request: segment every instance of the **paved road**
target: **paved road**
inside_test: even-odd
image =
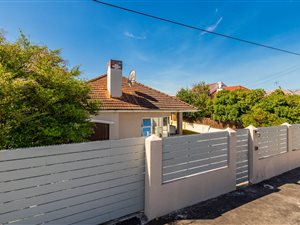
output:
[[[300,168],[294,170],[256,185],[249,186],[224,195],[175,212],[171,214],[150,222],[148,225],[226,225],[296,225],[300,224]],[[134,225],[134,221],[128,221],[130,225]],[[273,187],[266,186],[266,184],[270,185]]]

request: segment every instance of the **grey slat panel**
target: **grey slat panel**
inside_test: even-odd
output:
[[[258,139],[258,147],[259,147],[258,151],[259,159],[270,157],[287,152],[287,126],[276,126],[274,127],[269,127],[259,128],[258,130],[259,134]]]
[[[192,135],[173,138],[174,137],[163,139],[163,182],[167,182],[179,179],[196,174],[201,172],[205,172],[222,167],[228,166],[228,147],[229,143],[228,136],[228,132],[217,132],[215,133],[208,133],[196,135]]]
[[[43,205],[47,204],[50,210],[52,206],[58,207],[64,207],[70,205],[75,202],[86,201],[89,199],[104,198],[111,195],[121,193],[127,190],[132,190],[137,188],[135,187],[143,187],[144,180],[139,181],[128,183],[128,181],[121,183],[121,185],[113,187],[106,186],[92,185],[84,188],[79,188],[75,190],[69,189],[59,192],[41,196],[37,196],[7,203],[0,208],[1,215],[5,213],[16,211],[23,209],[29,208],[36,205]]]
[[[59,203],[50,205],[48,204],[40,205],[36,207],[28,208],[25,210],[21,210],[10,213],[4,214],[0,216],[1,220],[5,223],[12,221],[16,218],[25,218],[32,217],[44,213],[45,215],[39,219],[43,218],[43,220],[52,220],[74,214],[74,213],[80,213],[81,210],[87,210],[90,208],[99,207],[106,204],[113,203],[117,201],[125,200],[130,198],[137,197],[141,196],[143,193],[143,189],[139,190],[133,189],[135,190],[125,190],[121,193],[111,193],[114,195],[109,195],[105,198],[101,198],[97,197],[93,199],[82,199],[85,201],[74,201],[67,205],[63,205]],[[72,211],[68,214],[66,213]]]
[[[83,225],[81,224],[89,225],[93,225],[105,222],[105,221],[112,220],[116,218],[122,217],[132,213],[132,212],[136,212],[140,211],[141,208],[143,208],[143,205],[139,204],[134,205],[130,206],[129,204],[126,208],[120,208],[114,211],[115,212],[110,212],[106,214],[100,216],[98,215],[91,218],[87,220],[76,222],[71,224]],[[102,217],[106,218],[105,219],[104,221]]]
[[[165,146],[164,153],[180,151],[183,149],[187,148],[188,145],[188,148],[202,148],[204,149],[210,146],[212,146],[226,143],[228,139],[226,138],[228,137],[221,137],[223,138],[214,139],[200,140],[192,142],[176,143],[176,142],[171,145],[171,144]]]
[[[110,149],[103,149],[101,150],[85,151],[73,153],[74,154],[67,154],[53,155],[46,157],[41,157],[28,158],[20,160],[18,160],[4,161],[0,163],[0,172],[4,171],[20,169],[31,167],[35,167],[62,163],[73,161],[77,161],[95,158],[103,158],[110,157],[114,156],[117,160],[119,157],[122,162],[122,155],[111,155],[111,153]],[[132,148],[136,149],[140,149],[143,147],[139,146],[135,146]]]
[[[42,147],[0,152],[0,188],[0,223],[24,224],[59,223],[78,223],[78,221],[95,221],[95,224],[118,218],[115,216],[121,216],[143,210],[144,200],[145,157],[144,138],[86,143]],[[120,211],[114,214],[115,210]]]
[[[99,168],[89,168],[76,171],[68,171],[59,173],[55,173],[48,175],[44,176],[40,176],[19,180],[14,180],[7,182],[1,182],[0,185],[0,193],[11,191],[21,188],[25,188],[32,187],[39,185],[44,185],[49,184],[49,181],[53,182],[66,181],[74,179],[89,176],[93,176],[91,175],[106,177],[111,175],[112,179],[114,176],[114,174],[118,175],[119,170],[112,170],[111,167],[104,167],[99,172]],[[144,155],[141,153],[139,153],[138,158],[142,157]],[[101,175],[101,174],[105,174],[106,175]],[[134,158],[132,154],[132,158]]]
[[[248,165],[249,141],[249,131],[246,129],[238,129],[236,135],[237,133],[236,152],[236,183],[239,184],[248,181],[248,173],[249,168]]]
[[[189,169],[187,172],[188,175],[191,175],[201,173],[207,172],[209,171],[218,169],[227,167],[228,165],[228,164],[227,160],[223,160],[225,161],[214,162],[216,163],[208,164],[204,165],[190,168]]]
[[[6,171],[0,172],[0,182],[4,182],[14,180],[23,179],[40,176],[69,171],[73,171],[90,168],[96,167],[102,170],[105,166],[105,169],[114,168],[126,169],[126,168],[144,164],[144,156],[143,159],[134,159],[124,160],[124,162],[111,163],[106,161],[106,164],[101,164],[98,158],[94,158],[86,160],[68,162],[60,164],[55,164],[38,167],[31,167],[24,169],[10,171]]]
[[[213,139],[217,139],[221,138],[221,139],[228,136],[228,132],[226,131],[224,132],[216,132],[199,134],[182,136],[172,137],[164,138],[163,141],[163,145],[168,146],[166,145],[183,144],[187,142],[194,142],[203,140],[204,141]]]
[[[14,199],[18,196],[19,192],[22,192],[25,188],[36,189],[36,187],[45,187],[40,185],[48,186],[54,183],[59,183],[63,182],[62,187],[69,185],[68,181],[72,184],[79,184],[82,182],[89,183],[95,181],[103,181],[109,179],[114,179],[114,176],[118,177],[121,174],[127,175],[126,174],[130,173],[129,169],[120,171],[119,170],[115,171],[108,171],[104,173],[100,170],[97,174],[97,168],[94,175],[88,172],[96,169],[92,168],[87,170],[66,172],[61,174],[54,174],[47,176],[36,177],[23,180],[0,183],[1,188],[0,202],[4,202],[3,198],[10,192],[5,192],[8,190],[11,192],[14,192]],[[51,187],[49,187],[49,192],[52,192]],[[27,197],[31,197],[26,193],[25,193]],[[33,191],[32,194],[36,194]],[[45,188],[48,189],[48,187]]]

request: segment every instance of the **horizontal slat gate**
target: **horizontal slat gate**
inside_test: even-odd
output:
[[[236,181],[237,185],[246,182],[248,182],[249,176],[249,149],[249,130],[245,129],[238,129],[236,132],[236,141],[237,139],[236,146]]]
[[[258,138],[258,151],[259,159],[261,159],[285,153],[287,152],[287,126],[283,125],[279,126],[268,127],[258,128],[258,134],[257,132]]]
[[[52,146],[15,150],[0,152],[0,224],[6,224],[89,224],[93,225],[101,223],[144,210],[144,185],[145,159],[144,138],[135,138],[112,141],[102,141],[65,145]]]
[[[209,133],[194,135],[183,136],[175,137],[171,137],[163,139],[163,183],[168,182],[188,177],[193,175],[228,166],[228,132],[216,132],[214,133]]]

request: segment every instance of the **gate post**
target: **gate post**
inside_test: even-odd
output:
[[[146,158],[145,183],[145,214],[148,220],[154,219],[156,215],[160,214],[156,211],[160,209],[158,209],[157,205],[161,201],[158,198],[160,189],[162,184],[162,139],[154,135],[149,136],[151,137],[146,138],[145,143]]]
[[[288,127],[287,128],[287,145],[288,153],[289,153],[293,150],[292,141],[292,131],[291,127],[292,125],[286,122],[280,125]]]
[[[293,136],[292,131],[293,133],[292,125],[286,122],[280,125],[288,127],[287,128],[287,153],[289,157],[289,170],[295,169],[295,168],[299,167],[299,157],[297,153],[299,153],[294,151],[293,140]]]
[[[258,154],[258,138],[257,140],[258,134],[258,128],[255,127],[251,125],[245,128],[249,130],[249,147],[248,152],[249,160],[248,158],[249,166],[249,182],[250,184],[254,184],[256,183],[255,178],[255,170],[257,167],[256,165],[259,159]]]

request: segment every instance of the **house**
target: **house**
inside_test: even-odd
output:
[[[91,98],[99,100],[103,103],[97,115],[93,117],[91,121],[95,123],[95,135],[94,140],[105,139],[118,139],[145,136],[156,134],[160,136],[169,136],[175,128],[170,125],[170,118],[172,113],[176,113],[178,119],[177,126],[177,134],[182,134],[182,112],[197,112],[196,108],[174,97],[168,95],[152,88],[137,82],[130,84],[128,79],[122,76],[122,61],[114,60],[110,60],[108,63],[107,73],[89,81],[91,88]]]
[[[282,90],[284,94],[287,95],[300,95],[300,90],[298,89],[294,90],[282,89],[280,87],[281,92]],[[265,90],[266,94],[266,95],[270,95],[271,94],[278,89],[274,89],[276,90]]]
[[[221,90],[223,90],[224,87],[227,87],[224,83],[220,81],[221,82],[219,82],[208,84],[209,89],[210,93],[211,96],[216,95],[214,94]]]
[[[240,89],[249,90],[249,89],[245,87],[240,85],[232,86],[228,86],[222,82],[221,81],[219,82],[208,84],[209,89],[210,93],[210,95],[214,97],[217,93],[219,91],[223,90],[234,91]]]

